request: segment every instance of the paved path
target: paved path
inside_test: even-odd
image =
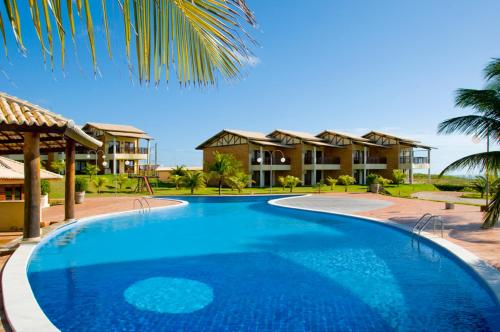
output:
[[[463,192],[457,192],[435,191],[424,191],[422,192],[417,192],[411,195],[412,197],[420,199],[446,202],[457,203],[461,203],[481,205],[485,204],[485,199],[465,198],[460,197],[465,193]]]
[[[477,206],[456,204],[454,210],[444,210],[444,203],[414,199],[408,199],[368,193],[329,193],[320,195],[313,195],[308,198],[296,198],[287,200],[287,204],[295,206],[315,208],[319,207],[324,210],[341,212],[385,220],[389,220],[412,227],[424,213],[428,212],[437,215],[442,216],[445,222],[445,238],[450,241],[463,247],[480,257],[493,266],[500,269],[500,224],[494,229],[485,230],[481,228],[482,220],[482,214]],[[368,206],[372,206],[374,209],[368,210]],[[292,202],[298,200],[297,204]],[[348,203],[349,199],[353,203]],[[358,211],[354,211],[357,207]]]
[[[303,208],[310,208],[321,211],[345,213],[352,214],[358,212],[369,211],[384,208],[393,205],[394,203],[388,201],[363,198],[330,196],[322,195],[310,195],[312,196],[299,197],[285,200],[287,206]]]

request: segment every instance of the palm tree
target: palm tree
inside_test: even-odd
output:
[[[90,180],[94,179],[93,178],[93,176],[97,175],[98,171],[98,167],[95,165],[88,163],[87,163],[84,169],[84,173],[88,175],[89,175]]]
[[[356,182],[355,178],[349,175],[342,175],[338,177],[338,181],[340,184],[345,186],[345,192],[349,191],[348,190],[348,187]]]
[[[479,153],[467,156],[455,161],[446,167],[441,173],[441,175],[454,170],[465,168],[469,170],[478,169],[481,171],[486,171],[486,179],[491,171],[496,173],[500,167],[500,151],[489,151],[489,145],[491,138],[496,144],[500,143],[500,59],[495,59],[487,65],[484,71],[484,75],[487,82],[485,89],[461,89],[457,90],[455,101],[455,105],[460,108],[469,108],[473,110],[473,114],[452,118],[440,123],[438,129],[438,133],[443,134],[462,133],[468,135],[473,135],[479,139],[486,139],[488,148],[486,152]],[[485,214],[483,227],[488,228],[498,222],[489,218],[495,218],[500,212],[491,211]],[[500,202],[497,204],[488,204],[489,207],[495,208],[500,207]],[[495,195],[493,199],[499,199],[500,195]]]
[[[300,182],[301,184],[301,180],[297,177],[291,175],[287,175],[285,178],[285,181],[287,185],[290,189],[290,193],[294,191],[293,190]]]
[[[239,194],[240,193],[241,193],[243,189],[249,185],[249,183],[253,183],[254,181],[252,180],[250,175],[243,172],[239,172],[234,175],[229,177],[227,180],[232,188],[237,189]]]
[[[471,182],[470,187],[477,192],[480,193],[482,199],[484,196],[485,191],[486,193],[486,177],[484,176],[476,176],[475,180]]]
[[[221,195],[221,190],[223,185],[228,177],[232,176],[238,172],[240,168],[239,161],[231,154],[226,154],[215,151],[213,155],[213,162],[208,165],[208,170],[211,178],[213,178],[217,181],[218,185],[218,194]]]
[[[171,176],[176,175],[182,176],[186,174],[187,172],[186,166],[184,165],[178,165],[173,168],[172,169],[170,173],[171,173]]]
[[[178,190],[180,186],[181,185],[183,180],[183,176],[190,172],[186,172],[188,173],[184,173],[184,175],[180,176],[182,175],[175,174],[170,176],[170,180],[175,186],[176,190]]]
[[[394,169],[393,172],[394,183],[399,187],[400,185],[401,184],[405,182],[406,176],[406,175],[402,170],[398,169]]]
[[[204,174],[200,171],[195,171],[197,172],[187,172],[182,178],[182,183],[185,187],[190,189],[191,194],[194,194],[194,191],[198,189],[204,188],[206,186],[206,182]]]
[[[92,181],[97,190],[98,194],[100,194],[107,183],[107,179],[106,178],[101,176],[102,177],[97,177]]]
[[[117,176],[116,181],[119,187],[120,191],[121,191],[123,186],[127,184],[129,180],[128,176],[125,174],[121,174]]]
[[[120,12],[123,17],[123,30],[126,56],[131,63],[131,44],[135,44],[135,53],[139,81],[150,82],[152,76],[156,85],[160,82],[163,69],[166,81],[171,79],[171,68],[175,66],[178,82],[186,84],[202,85],[215,84],[219,75],[228,78],[239,78],[241,68],[252,55],[247,45],[254,42],[245,29],[248,25],[255,26],[255,17],[244,0],[116,0],[110,5],[120,7],[112,11]],[[96,1],[85,0],[67,1],[32,0],[28,1],[6,0],[0,10],[1,15],[8,18],[4,25],[0,15],[0,29],[6,54],[7,48],[5,25],[10,25],[14,37],[21,52],[26,53],[23,37],[24,25],[21,21],[20,12],[26,12],[27,8],[17,8],[21,6],[29,7],[34,28],[41,45],[42,55],[45,61],[47,54],[54,69],[54,38],[60,40],[61,64],[64,70],[66,37],[70,35],[75,46],[78,41],[76,28],[78,19],[84,19],[95,74],[98,70],[94,37],[94,16],[99,10],[98,20],[102,20],[107,44],[108,54],[112,59],[112,49],[108,16],[108,0]]]

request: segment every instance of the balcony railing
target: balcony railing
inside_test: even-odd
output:
[[[327,156],[323,156],[321,157],[317,157],[316,160],[316,164],[340,164],[340,157]],[[313,158],[308,156],[306,156],[304,160],[304,164],[311,165],[309,164],[313,164]]]
[[[413,157],[413,164],[429,164],[429,158],[427,157]],[[400,157],[400,163],[403,164],[409,164],[411,160],[411,157],[407,156],[403,156],[405,157]]]
[[[368,158],[367,156],[366,164],[387,164],[387,158],[385,157],[369,156]],[[354,164],[363,164],[363,162],[362,158],[357,158],[355,157],[353,161]]]
[[[274,156],[273,158],[273,165],[290,165],[291,161],[292,160],[288,157],[285,157],[285,162],[281,162],[281,157],[275,158]],[[263,164],[266,165],[270,165],[271,163],[271,159],[270,157],[267,157],[263,158]],[[260,165],[260,162],[257,161],[257,158],[253,158],[251,161],[252,165]]]
[[[117,146],[116,149],[116,153],[119,154],[146,154],[148,153],[148,149],[144,147],[136,147],[138,148],[133,147],[129,147]],[[108,153],[111,154],[115,151],[114,150],[112,146],[108,148]]]

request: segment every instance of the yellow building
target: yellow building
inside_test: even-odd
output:
[[[82,130],[103,143],[103,146],[101,150],[77,149],[76,162],[77,172],[82,171],[87,163],[95,164],[97,162],[101,173],[119,174],[126,173],[138,173],[140,165],[150,165],[150,141],[153,139],[147,133],[139,129],[129,125],[108,124],[100,123],[88,123],[83,126]]]
[[[334,178],[344,174],[352,175],[359,184],[364,184],[368,174],[373,173],[392,179],[393,169],[400,169],[407,174],[407,181],[412,183],[414,169],[426,170],[430,176],[430,155],[431,147],[414,140],[375,131],[359,136],[332,130],[326,130],[316,135],[308,133],[278,129],[268,134],[263,133],[229,129],[224,129],[198,146],[197,150],[203,150],[203,162],[205,170],[208,164],[212,162],[214,152],[233,154],[241,163],[244,171],[252,175],[253,184],[260,187],[269,186],[271,181],[275,185],[278,177],[289,174],[300,178],[304,185],[314,185],[330,176]]]

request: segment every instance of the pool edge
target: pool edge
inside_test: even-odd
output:
[[[423,232],[420,236],[434,244],[442,248],[458,259],[475,273],[484,283],[488,287],[497,303],[500,307],[500,272],[485,261],[470,251],[450,241],[427,232]],[[389,220],[375,218],[340,212],[335,212],[319,209],[290,206],[282,203],[284,201],[295,198],[296,197],[287,197],[269,200],[268,204],[279,207],[306,211],[336,215],[362,219],[373,222],[379,223],[402,230],[408,233],[412,233],[408,227]],[[301,197],[312,196],[312,194],[308,194]]]
[[[1,278],[4,310],[7,321],[12,331],[19,332],[32,332],[30,331],[45,332],[60,331],[50,320],[45,314],[39,305],[36,299],[29,282],[27,272],[27,268],[31,257],[37,246],[66,229],[82,224],[108,217],[127,214],[141,213],[140,210],[129,210],[117,212],[109,213],[88,217],[80,218],[71,223],[65,224],[57,228],[39,242],[22,242],[5,264]],[[180,203],[171,205],[151,208],[153,210],[176,208],[189,205],[188,201],[169,199]],[[162,199],[156,198],[152,197],[152,199]]]

